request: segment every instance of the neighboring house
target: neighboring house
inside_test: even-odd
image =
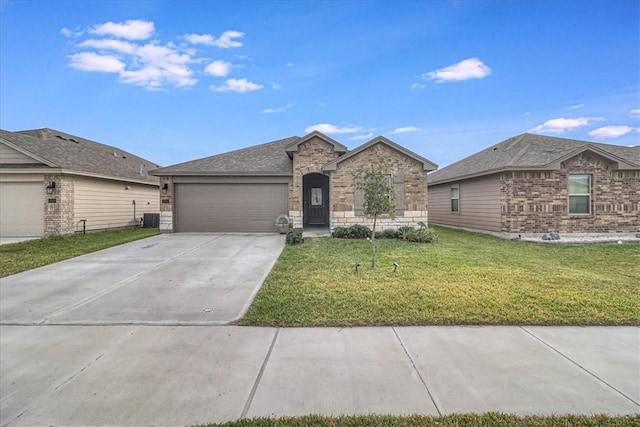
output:
[[[158,168],[154,163],[119,149],[50,129],[40,129],[18,132],[0,131],[0,237],[35,237],[65,235],[76,232],[128,227],[138,225],[144,213],[159,213],[159,189],[158,178],[149,175],[147,170]]]
[[[293,137],[163,168],[150,172],[160,177],[161,191],[161,211],[160,226],[162,231],[193,232],[209,231],[264,232],[276,232],[276,219],[281,215],[287,215],[293,227],[317,226],[331,228],[339,225],[366,224],[370,222],[364,215],[362,207],[363,199],[361,192],[355,188],[354,174],[360,166],[374,163],[382,159],[390,166],[390,179],[395,188],[396,218],[382,218],[381,229],[427,222],[427,172],[438,168],[435,164],[387,139],[380,136],[351,151],[335,140],[316,131],[303,137]]]
[[[430,223],[507,233],[546,233],[552,231],[563,233],[592,233],[635,232],[640,230],[640,146],[626,147],[524,133],[509,139],[430,174],[429,179]]]

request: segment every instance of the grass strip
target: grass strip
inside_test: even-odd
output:
[[[0,245],[0,278],[82,255],[159,234],[159,229],[142,228],[130,229],[82,234],[77,234],[65,237],[54,237],[31,240],[15,243]]]
[[[591,416],[568,415],[560,416],[520,416],[497,413],[487,413],[483,414],[456,414],[444,416],[423,416],[419,415],[407,416],[376,415],[328,417],[315,415],[296,417],[243,419],[221,424],[208,424],[207,427],[349,427],[359,427],[363,426],[374,427],[514,427],[627,427],[640,426],[640,415],[622,416],[595,415]]]

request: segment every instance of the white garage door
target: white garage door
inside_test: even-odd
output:
[[[249,184],[200,184],[184,183],[175,185],[174,189],[175,205],[175,224],[177,232],[277,232],[275,225],[276,218],[281,214],[288,214],[288,185],[279,183]]]
[[[42,237],[44,234],[44,188],[42,182],[4,182],[0,184],[0,236],[5,237]]]

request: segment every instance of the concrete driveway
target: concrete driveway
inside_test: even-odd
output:
[[[276,234],[163,234],[1,279],[0,284],[0,316],[2,324],[33,325],[47,324],[58,325],[108,325],[131,324],[168,325],[207,325],[226,324],[241,316],[284,247],[284,237]]]

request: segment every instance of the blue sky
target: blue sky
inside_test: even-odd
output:
[[[377,135],[384,135],[436,163],[442,167],[514,135],[529,132],[621,145],[640,145],[640,4],[637,0],[501,1],[150,1],[1,1],[0,20],[0,127],[10,131],[48,127],[122,148],[164,166],[308,132],[317,128],[352,149]]]

